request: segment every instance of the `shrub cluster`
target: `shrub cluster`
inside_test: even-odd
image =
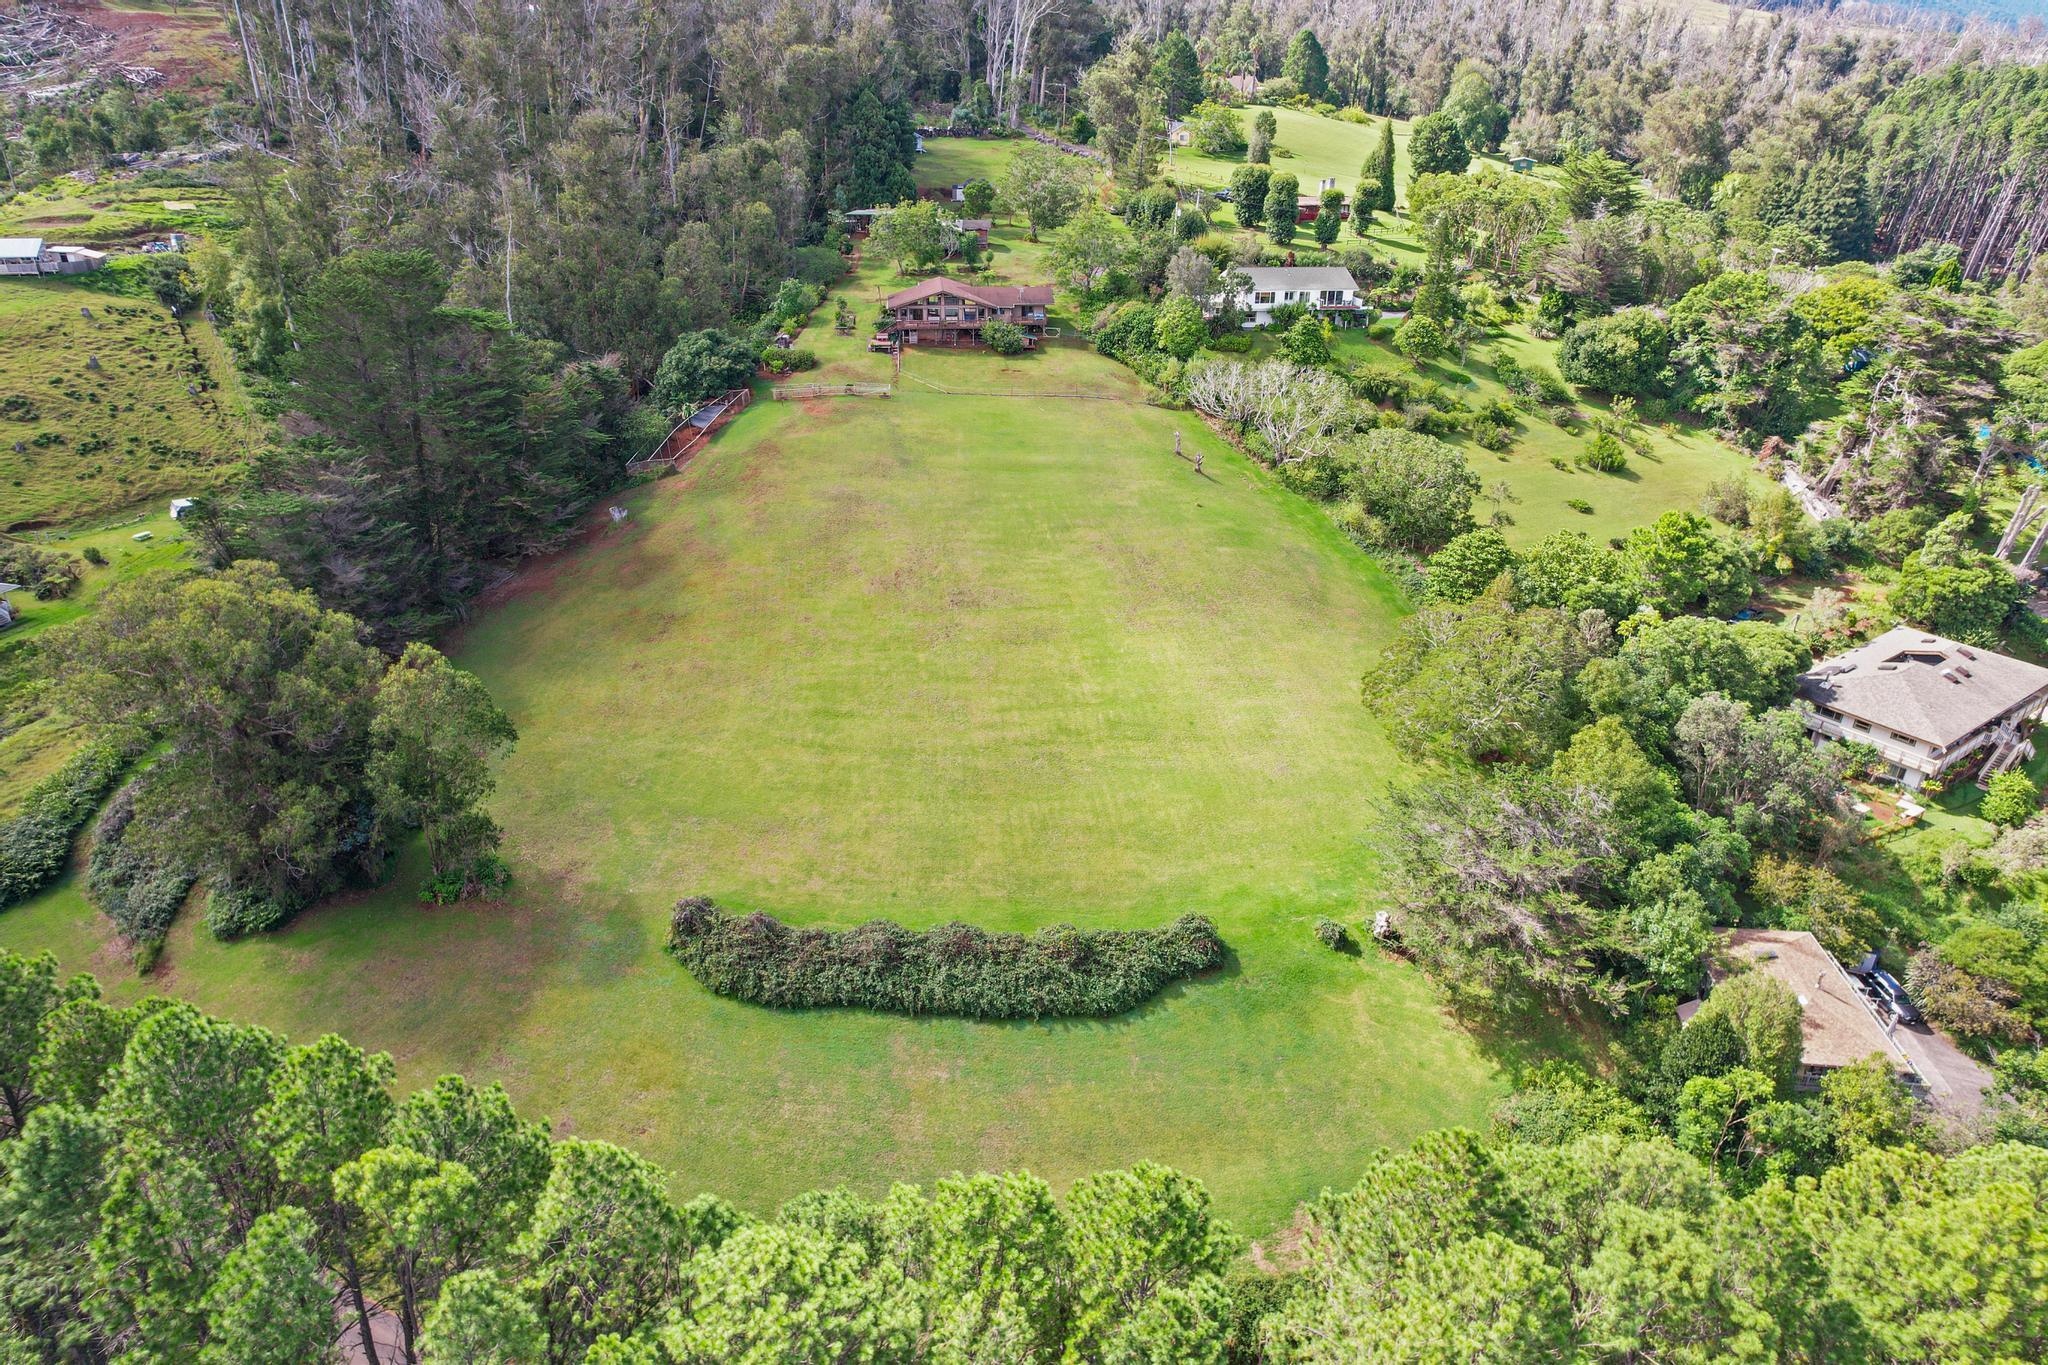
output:
[[[985,323],[982,329],[982,339],[992,352],[1006,356],[1019,354],[1027,347],[1026,333],[1015,324],[997,320]]]
[[[1133,1009],[1175,982],[1220,965],[1225,949],[1212,922],[1200,915],[1183,915],[1162,929],[1127,931],[1083,930],[1060,924],[1029,935],[989,932],[957,922],[917,931],[880,919],[846,931],[793,927],[763,913],[731,916],[705,897],[680,900],[674,911],[667,949],[699,982],[718,994],[776,1007],[853,1006],[916,1015],[940,1014],[989,1019],[1107,1016]]]
[[[0,909],[25,900],[61,875],[75,837],[125,766],[126,758],[117,747],[107,744],[91,744],[71,757],[65,764],[30,790],[17,816],[0,826]]]
[[[777,376],[816,368],[819,363],[816,353],[806,348],[783,349],[772,345],[763,350],[760,357],[763,367]]]
[[[263,889],[216,886],[209,891],[204,922],[215,939],[226,942],[274,929],[291,919],[303,906],[303,902],[290,896],[275,894]]]
[[[15,582],[26,588],[39,600],[52,600],[69,596],[77,588],[81,575],[78,563],[68,555],[52,552],[23,542],[0,540],[0,580]]]
[[[113,921],[121,935],[145,951],[162,942],[196,877],[192,868],[166,861],[131,842],[126,837],[133,820],[140,778],[119,789],[95,824],[87,880],[88,895],[95,905]]]

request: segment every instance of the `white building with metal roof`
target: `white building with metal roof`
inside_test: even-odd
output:
[[[1315,313],[1331,315],[1342,324],[1365,307],[1350,271],[1338,266],[1300,266],[1270,267],[1242,266],[1233,268],[1231,274],[1242,278],[1242,287],[1230,295],[1238,311],[1248,319],[1245,326],[1260,327],[1271,325],[1273,309],[1286,305],[1302,306]]]
[[[0,275],[40,275],[45,239],[27,237],[0,237]]]

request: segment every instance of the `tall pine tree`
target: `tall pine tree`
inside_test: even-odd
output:
[[[1314,32],[1304,27],[1291,42],[1284,61],[1283,74],[1297,85],[1302,92],[1318,100],[1327,99],[1329,92],[1328,78],[1329,66],[1327,55]]]
[[[1381,124],[1379,140],[1373,152],[1368,155],[1362,170],[1362,179],[1376,180],[1379,188],[1377,202],[1371,206],[1384,213],[1394,213],[1396,203],[1394,129],[1392,120],[1388,119]]]
[[[1155,51],[1152,76],[1161,93],[1166,117],[1174,119],[1183,118],[1202,98],[1202,75],[1195,48],[1183,33],[1175,31],[1166,36]]]
[[[557,347],[520,336],[495,314],[446,306],[448,276],[428,253],[372,251],[338,257],[318,278],[298,312],[300,346],[294,369],[295,427],[309,437],[253,468],[241,497],[227,500],[214,531],[224,556],[272,559],[329,605],[353,614],[387,640],[418,637],[453,616],[489,576],[491,565],[558,544],[583,502],[618,476],[625,456],[611,444],[626,401],[624,379],[605,363],[563,366]]]
[[[849,104],[840,130],[846,140],[848,168],[836,196],[843,208],[865,208],[892,205],[916,198],[916,184],[909,166],[916,147],[914,126],[906,106],[901,101],[883,102],[870,84],[862,87]]]

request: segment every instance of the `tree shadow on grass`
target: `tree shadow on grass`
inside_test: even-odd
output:
[[[1549,1062],[1564,1061],[1597,1073],[1606,1069],[1617,1031],[1613,1023],[1597,1016],[1580,1015],[1554,1007],[1514,1013],[1446,1008],[1459,1027],[1472,1039],[1482,1055],[1512,1083],[1518,1085],[1537,1068]]]

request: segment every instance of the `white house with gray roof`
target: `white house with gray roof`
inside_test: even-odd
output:
[[[1350,271],[1337,266],[1299,266],[1277,267],[1239,266],[1230,272],[1242,286],[1231,296],[1238,310],[1247,317],[1246,327],[1263,327],[1272,324],[1272,309],[1284,305],[1303,305],[1315,313],[1332,316],[1340,325],[1346,325],[1350,318],[1363,312],[1364,305]]]
[[[1805,725],[1816,737],[1866,743],[1878,750],[1893,780],[1915,789],[1988,750],[1983,775],[1999,772],[2032,755],[2031,730],[2048,704],[2048,669],[1909,627],[1898,627],[1855,649],[1819,664],[1799,678],[1799,695],[1810,706]]]

